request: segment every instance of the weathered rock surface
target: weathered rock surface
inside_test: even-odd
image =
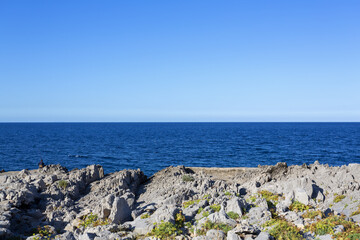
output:
[[[136,237],[142,239],[155,239],[150,232],[167,223],[176,228],[179,234],[175,239],[271,239],[271,230],[274,226],[265,227],[265,223],[274,218],[279,218],[298,228],[304,239],[329,239],[331,235],[317,236],[304,228],[319,220],[321,216],[310,218],[304,217],[305,209],[319,210],[324,215],[344,215],[346,220],[352,221],[356,224],[360,224],[360,164],[349,164],[348,166],[332,167],[315,162],[314,164],[288,167],[285,162],[272,166],[260,166],[256,168],[213,168],[169,167],[158,172],[148,179],[140,170],[125,170],[105,175],[101,166],[93,165],[83,169],[69,171],[60,165],[50,165],[38,170],[0,173],[0,239],[15,237],[33,239],[40,239],[44,237],[40,234],[30,237],[38,227],[54,239],[64,240],[83,239],[132,239]],[[333,233],[343,233],[345,226],[339,225],[333,228]],[[271,199],[266,194],[276,197]]]

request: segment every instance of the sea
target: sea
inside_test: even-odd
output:
[[[310,164],[316,161],[334,166],[352,163],[360,163],[360,123],[0,123],[0,170],[9,171],[27,169],[36,169],[41,158],[47,164],[60,164],[70,170],[76,168],[82,168],[92,164],[99,164],[103,166],[106,173],[127,169],[140,169],[149,176],[166,167],[179,165],[203,167],[256,167],[260,165],[272,165],[278,162],[285,162],[289,165],[298,164]]]

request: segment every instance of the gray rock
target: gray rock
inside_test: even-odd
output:
[[[226,236],[224,232],[220,230],[210,229],[212,230],[207,231],[206,235],[206,239],[209,240],[225,240],[226,238]]]
[[[109,218],[113,223],[117,224],[121,224],[125,222],[126,221],[131,219],[131,211],[126,200],[122,197],[116,197],[114,200]]]
[[[236,232],[232,230],[228,232],[227,235],[227,240],[241,240],[241,237],[235,233]]]
[[[332,238],[333,240],[332,235],[328,234],[326,235],[322,235],[316,236],[317,239],[322,240],[332,240]]]
[[[153,229],[154,225],[147,219],[141,219],[140,217],[136,219],[133,221],[128,223],[132,226],[134,234],[145,235]]]
[[[267,232],[262,232],[254,239],[257,240],[270,240],[270,234]]]
[[[231,211],[236,213],[239,214],[240,218],[243,214],[243,209],[245,209],[247,208],[247,204],[245,200],[240,198],[235,197],[227,201],[226,208],[226,212],[230,212]]]
[[[70,232],[66,232],[60,235],[56,235],[55,240],[76,240],[72,233]]]
[[[295,199],[300,202],[306,205],[310,204],[309,203],[309,196],[305,190],[306,189],[301,188],[297,188],[297,190],[296,188],[294,192],[295,194]]]
[[[354,222],[360,223],[360,214],[350,217],[352,218]]]
[[[94,239],[97,235],[93,233],[83,233],[85,234],[81,234],[78,239],[81,240],[94,240]]]
[[[248,215],[247,213],[248,218],[248,222],[253,225],[261,226],[262,225],[267,221],[271,219],[271,213],[267,208],[261,207],[250,208]]]

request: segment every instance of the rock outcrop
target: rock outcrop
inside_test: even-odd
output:
[[[125,170],[105,175],[102,166],[92,165],[86,168],[69,171],[60,165],[50,165],[38,170],[0,173],[0,239],[4,239],[16,237],[20,239],[44,239],[48,237],[55,239],[132,239],[136,237],[140,239],[170,238],[187,239],[276,239],[283,226],[292,231],[290,239],[310,239],[332,237],[360,236],[360,164],[351,164],[339,167],[330,167],[316,162],[310,165],[289,166],[281,162],[274,166],[260,166],[256,168],[196,168],[180,166],[166,168],[148,178],[139,170]],[[326,223],[329,227],[322,231],[318,230],[317,225]]]

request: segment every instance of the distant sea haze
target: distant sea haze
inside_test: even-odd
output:
[[[135,169],[139,168],[149,175],[170,165],[200,166],[207,167],[255,167],[259,165],[270,165],[279,162],[286,162],[290,165],[295,164],[312,163],[317,160],[321,163],[325,163],[336,166],[351,163],[360,163],[360,123],[0,123],[0,169],[10,170],[35,169],[41,157],[46,164],[61,164],[70,170],[74,168],[81,168],[91,164],[101,164],[107,173],[124,169]]]

